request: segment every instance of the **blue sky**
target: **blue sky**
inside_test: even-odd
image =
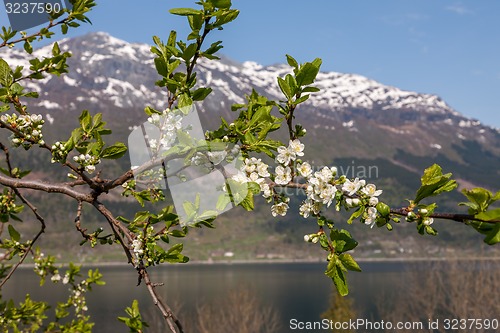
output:
[[[252,60],[265,65],[284,62],[286,52],[303,62],[318,57],[323,59],[322,70],[361,74],[385,84],[413,91],[437,94],[459,112],[493,126],[500,127],[500,21],[500,1],[488,0],[463,1],[441,0],[353,0],[349,1],[331,0],[233,0],[234,7],[241,10],[240,17],[223,31],[217,32],[215,38],[224,40],[223,54],[238,61]],[[190,6],[193,2],[185,0],[161,0],[133,1],[97,0],[98,5],[90,15],[93,25],[87,25],[72,32],[71,36],[83,34],[90,31],[106,31],[118,38],[133,42],[151,43],[151,35],[157,35],[166,39],[170,30],[175,28],[180,34],[187,32],[184,18],[168,15],[168,8]],[[2,25],[6,25],[6,16],[2,11],[0,18]]]

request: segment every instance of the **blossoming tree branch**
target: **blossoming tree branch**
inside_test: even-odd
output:
[[[122,159],[128,146],[121,142],[109,144],[105,138],[111,133],[101,115],[85,110],[78,116],[79,126],[68,136],[49,143],[44,140],[44,114],[31,114],[29,106],[40,94],[23,86],[25,80],[40,80],[49,75],[60,75],[69,71],[66,61],[71,54],[60,50],[57,42],[53,44],[52,55],[39,59],[33,56],[29,68],[15,67],[0,58],[0,128],[10,135],[9,140],[0,144],[3,155],[0,182],[4,190],[0,196],[0,246],[5,252],[0,261],[0,289],[6,285],[26,258],[32,257],[42,285],[46,280],[67,285],[69,289],[67,301],[59,304],[50,320],[47,315],[51,310],[46,302],[33,300],[29,296],[19,305],[0,298],[0,326],[3,331],[90,332],[93,328],[84,296],[93,286],[103,284],[101,273],[90,269],[83,278],[80,267],[72,264],[66,269],[57,265],[53,256],[45,254],[36,244],[43,234],[51,231],[52,221],[46,221],[30,198],[34,191],[43,192],[46,196],[61,195],[71,198],[76,204],[74,224],[83,244],[119,246],[139,283],[145,285],[171,332],[183,332],[183,325],[157,291],[162,283],[152,282],[148,270],[153,266],[168,263],[183,263],[189,260],[182,253],[183,243],[171,244],[171,239],[186,237],[191,228],[212,227],[215,217],[234,203],[250,211],[254,209],[254,196],[262,195],[270,205],[269,216],[284,216],[291,208],[286,188],[298,189],[306,196],[298,209],[303,218],[311,220],[311,233],[304,235],[304,240],[320,247],[325,254],[326,275],[330,277],[341,295],[348,295],[347,271],[362,271],[350,252],[359,244],[341,225],[358,221],[369,227],[384,227],[389,230],[402,221],[413,223],[420,234],[436,235],[436,219],[461,222],[485,235],[484,241],[491,245],[500,242],[500,209],[493,204],[500,199],[500,192],[494,193],[482,188],[462,190],[467,213],[440,212],[430,198],[456,189],[457,183],[436,164],[423,171],[421,186],[406,207],[390,207],[382,201],[383,190],[363,179],[350,179],[330,165],[314,170],[311,161],[302,160],[306,148],[300,139],[308,133],[295,119],[295,114],[309,97],[320,90],[313,84],[322,64],[320,58],[301,64],[287,54],[290,73],[276,81],[283,95],[282,100],[272,101],[254,91],[245,97],[246,103],[231,106],[238,115],[232,123],[222,118],[220,127],[197,138],[181,120],[189,114],[185,110],[204,100],[213,90],[197,85],[196,66],[199,59],[218,60],[216,53],[223,47],[219,40],[205,47],[206,38],[213,30],[221,30],[238,16],[239,11],[232,8],[230,0],[199,0],[197,8],[175,8],[170,13],[186,17],[191,31],[186,40],[179,40],[173,30],[165,42],[156,36],[151,50],[155,57],[154,63],[160,77],[156,84],[167,91],[167,108],[159,111],[147,105],[145,111],[151,128],[158,128],[158,137],[150,139],[148,146],[154,157],[122,174],[112,174],[100,165],[103,159]],[[175,179],[182,185],[193,166],[219,172],[225,177],[214,210],[202,209],[199,196],[182,203],[182,209],[165,204],[164,188],[158,185],[166,178]],[[2,27],[0,48],[22,44],[27,55],[33,53],[33,43],[53,37],[54,29],[60,27],[62,33],[90,21],[87,16],[95,4],[92,0],[72,0],[73,8],[51,13],[50,24],[31,35]],[[30,171],[16,166],[10,151],[41,149],[68,179],[64,182],[24,179]],[[145,210],[138,211],[134,216],[117,216],[102,200],[113,189],[120,189],[122,195],[135,198],[142,206],[146,201],[160,207],[156,213]],[[134,332],[141,332],[146,325],[135,302],[125,311],[129,316],[118,318]],[[34,236],[22,235],[16,228],[23,209],[30,212],[39,230]],[[85,227],[84,206],[92,207],[108,222],[91,233]],[[347,221],[333,221],[324,214],[329,209],[349,211],[351,215]],[[282,143],[268,135],[279,130],[287,131],[288,141]],[[183,161],[178,169],[169,168],[173,161]],[[223,166],[232,162],[232,172]]]

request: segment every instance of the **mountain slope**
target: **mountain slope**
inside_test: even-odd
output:
[[[481,185],[489,185],[475,179],[474,174],[466,175],[468,167],[476,173],[483,158],[494,165],[500,161],[500,131],[463,116],[454,110],[437,96],[401,90],[395,87],[387,86],[360,75],[331,72],[320,72],[315,85],[321,89],[296,111],[297,120],[309,130],[306,140],[308,144],[308,157],[318,164],[331,163],[334,158],[383,158],[420,173],[401,153],[417,156],[424,160],[437,158],[446,164],[463,166],[460,177]],[[167,94],[153,84],[159,78],[154,68],[153,58],[148,45],[127,43],[104,33],[92,33],[84,36],[60,41],[62,51],[72,51],[73,57],[69,59],[70,71],[61,78],[50,76],[41,81],[26,82],[27,88],[43,92],[42,97],[31,106],[32,112],[41,112],[50,121],[57,119],[51,132],[68,133],[77,117],[67,116],[88,108],[93,112],[103,112],[121,139],[128,135],[130,126],[138,125],[146,119],[142,111],[146,105],[164,108]],[[244,102],[243,97],[254,89],[278,101],[281,96],[275,77],[286,75],[291,69],[285,65],[262,66],[253,62],[237,63],[224,58],[220,62],[202,60],[198,67],[198,84],[212,86],[214,91],[199,108],[204,124],[210,129],[217,125],[220,116],[230,119],[237,116],[229,110],[231,104]],[[29,58],[20,50],[4,50],[0,54],[11,66],[22,65],[27,66]],[[39,57],[50,54],[51,45],[36,50],[34,54]],[[498,180],[500,176],[498,171],[493,171],[492,178]],[[466,158],[473,153],[476,159]]]
[[[320,72],[316,84],[321,90],[297,110],[297,121],[309,130],[306,139],[306,157],[316,165],[333,164],[339,166],[339,170],[351,177],[366,177],[384,189],[384,199],[397,205],[414,193],[423,169],[436,161],[457,177],[462,185],[497,188],[500,183],[500,131],[463,116],[454,110],[438,96],[407,91],[388,86],[359,75],[330,72]],[[31,112],[40,113],[48,120],[44,128],[44,135],[47,141],[68,137],[82,109],[88,109],[92,112],[102,112],[114,131],[117,140],[126,141],[132,126],[139,125],[147,119],[142,110],[148,105],[161,109],[165,107],[166,92],[153,85],[158,78],[148,45],[127,43],[103,33],[93,33],[84,36],[60,41],[61,50],[73,52],[73,57],[69,59],[70,72],[60,77],[48,77],[41,81],[24,82],[28,88],[42,92],[40,99],[28,101]],[[201,61],[198,68],[199,85],[210,85],[214,90],[203,104],[198,106],[204,124],[210,129],[218,124],[220,115],[230,120],[237,115],[229,110],[231,104],[244,102],[243,96],[254,89],[278,101],[281,97],[276,81],[276,76],[283,76],[292,70],[286,65],[262,66],[253,62],[237,63],[224,58],[219,62]],[[291,215],[278,224],[269,221],[268,205],[261,205],[254,218],[258,228],[250,231],[242,221],[227,227],[228,231],[218,234],[221,239],[233,239],[237,229],[242,232],[251,232],[257,242],[267,242],[257,255],[285,242],[293,248],[301,238],[301,233],[310,231],[306,225],[296,223],[297,216]],[[19,50],[0,50],[0,56],[10,64],[27,66],[29,58]],[[20,153],[25,160],[30,159],[30,165],[43,161],[41,156]],[[114,203],[119,214],[126,215],[132,206]],[[51,46],[35,50],[35,56],[49,55]],[[220,219],[236,220],[237,214],[232,213]],[[53,220],[67,213],[58,211]],[[221,242],[210,238],[211,246]],[[201,254],[207,247],[197,247]],[[278,236],[267,236],[271,230]],[[249,248],[255,248],[255,243],[249,242]],[[130,165],[121,165],[123,170]],[[225,250],[234,250],[231,245]]]

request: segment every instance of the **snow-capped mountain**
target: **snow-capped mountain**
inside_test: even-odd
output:
[[[417,156],[443,156],[458,163],[468,163],[460,149],[471,149],[469,143],[475,142],[474,149],[483,151],[500,161],[500,132],[475,120],[467,118],[457,112],[438,96],[408,91],[385,85],[360,75],[331,72],[320,72],[315,85],[322,90],[314,95],[296,112],[297,120],[309,130],[310,146],[317,151],[327,150],[329,154],[321,154],[319,159],[325,162],[334,157],[360,156],[373,158],[380,157],[398,161],[397,153],[402,151]],[[145,121],[143,110],[148,104],[161,109],[165,105],[166,93],[154,84],[158,79],[149,45],[129,43],[115,38],[105,33],[92,33],[85,36],[59,41],[61,51],[70,51],[73,55],[69,60],[70,72],[59,77],[49,76],[40,81],[23,82],[27,88],[41,92],[41,98],[33,101],[32,111],[43,113],[53,126],[60,126],[70,131],[73,117],[66,117],[70,113],[78,114],[84,109],[104,113],[105,118],[123,135],[127,135],[130,127]],[[276,100],[282,99],[276,80],[277,76],[284,76],[292,70],[286,65],[263,66],[253,62],[237,63],[225,58],[220,61],[202,60],[198,67],[198,84],[211,86],[214,90],[203,104],[199,106],[208,127],[216,125],[220,115],[229,118],[236,116],[230,109],[232,103],[242,103],[244,95],[250,93],[252,88]],[[29,57],[19,49],[0,50],[0,56],[12,66],[20,65],[28,67]],[[35,50],[34,55],[38,57],[50,54],[51,45]]]

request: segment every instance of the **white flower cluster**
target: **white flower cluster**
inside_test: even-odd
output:
[[[88,308],[86,304],[85,293],[86,293],[88,288],[87,283],[84,279],[84,281],[80,282],[76,287],[71,290],[72,291],[71,300],[73,304],[74,307],[75,305],[75,310],[80,316],[84,312],[88,311]]]
[[[307,198],[300,207],[299,212],[305,219],[311,215],[318,215],[323,205],[329,207],[335,198],[338,191],[336,178],[337,172],[337,167],[324,167],[319,171],[313,173],[310,165],[306,162],[299,165],[297,169],[300,175],[307,179],[307,183],[306,192]],[[345,201],[348,207],[354,207],[366,204],[369,206],[364,215],[364,222],[369,225],[373,226],[377,218],[378,213],[375,207],[379,201],[377,197],[382,193],[382,190],[377,190],[374,184],[366,184],[366,181],[356,178],[353,180],[345,179],[341,189],[342,193],[346,196]]]
[[[100,159],[96,157],[89,154],[81,154],[76,156],[75,157],[74,155],[73,160],[78,163],[83,167],[84,167],[85,171],[91,174],[96,170],[95,166],[100,163]]]
[[[285,200],[286,202],[282,202],[272,205],[271,210],[272,215],[275,217],[278,215],[283,216],[285,216],[289,208],[288,202],[290,198],[286,198]]]
[[[52,150],[52,156],[51,163],[60,162],[64,162],[67,156],[68,152],[65,147],[63,143],[62,143],[58,141],[57,142],[53,144],[51,148]]]
[[[215,166],[221,164],[223,161],[232,162],[239,153],[241,148],[238,144],[233,147],[224,147],[227,149],[220,150],[216,150],[204,152],[198,151],[191,159],[191,163],[197,166],[201,166],[207,169],[209,172],[213,170]]]
[[[265,178],[271,177],[268,170],[269,166],[260,160],[254,157],[246,158],[240,169],[238,173],[231,178],[238,183],[242,183],[254,182],[259,185],[264,198],[270,198],[272,194],[270,187]]]
[[[59,282],[62,278],[62,283],[65,285],[69,283],[69,275],[70,274],[66,273],[63,278],[61,276],[57,270],[56,270],[54,275],[51,277],[51,281],[55,283]]]
[[[133,240],[132,245],[132,249],[137,259],[140,259],[142,256],[144,252],[143,248],[143,243],[139,235],[138,237]]]
[[[159,128],[160,132],[160,138],[156,139],[150,139],[149,142],[150,148],[154,151],[158,152],[161,151],[165,151],[171,148],[175,142],[177,135],[177,130],[182,129],[182,116],[173,112],[168,108],[161,114],[154,114],[146,120],[152,124],[155,125]]]
[[[278,154],[276,157],[276,161],[284,166],[288,166],[291,162],[296,160],[297,156],[303,156],[304,145],[297,139],[293,140],[290,140],[288,147],[282,146],[278,147]]]
[[[30,148],[33,143],[41,145],[45,144],[43,138],[42,129],[44,122],[42,115],[34,115],[36,114],[29,115],[5,114],[0,117],[1,121],[7,124],[16,130],[20,132],[21,135],[14,133],[11,137],[12,142],[15,147],[22,146],[26,149]]]
[[[288,147],[283,146],[277,147],[278,154],[275,159],[278,164],[275,169],[275,173],[274,182],[279,185],[288,185],[293,179],[292,169],[291,167],[294,161],[299,157],[303,156],[304,145],[297,139],[289,141]],[[280,197],[280,202],[274,204],[271,208],[272,215],[276,217],[278,215],[285,216],[289,208],[288,201],[289,203],[289,198],[284,197]]]
[[[412,211],[408,213],[405,219],[408,222],[412,222],[417,221],[425,226],[429,226],[433,224],[434,220],[432,217],[426,216],[430,213],[429,212],[428,210],[424,208],[420,208],[419,210],[418,208],[418,215],[414,212]]]

